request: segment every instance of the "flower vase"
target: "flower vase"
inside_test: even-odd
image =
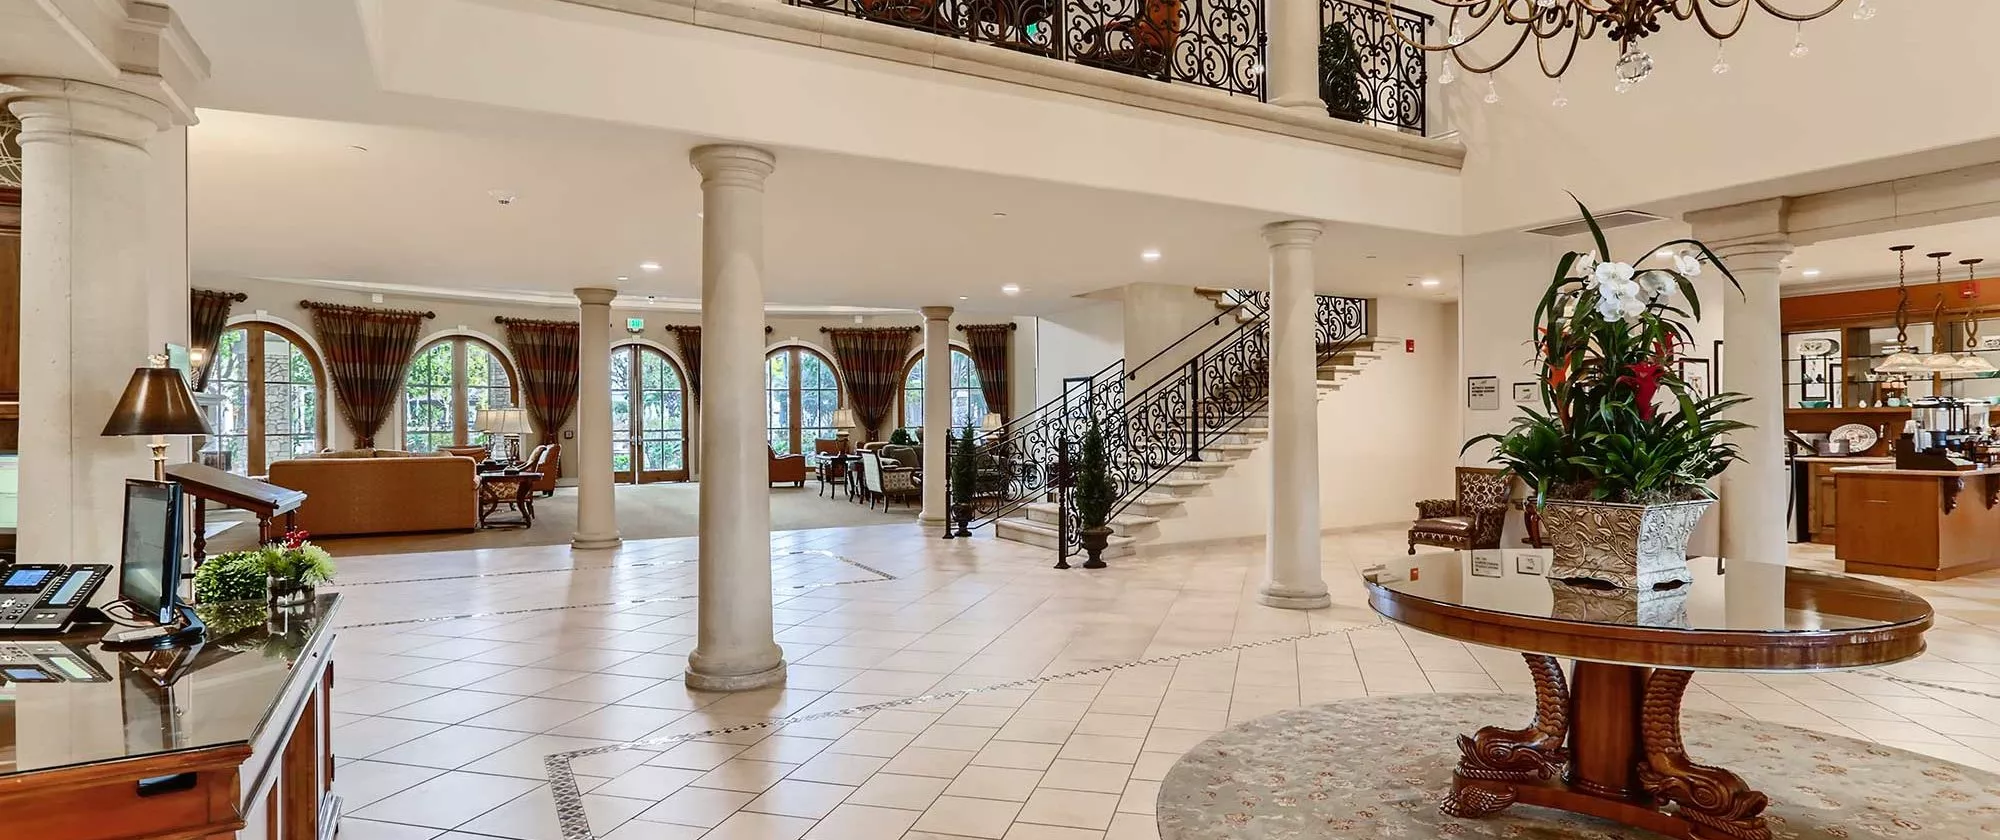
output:
[[[315,595],[314,587],[299,580],[272,577],[268,579],[269,599],[270,605],[274,607],[289,607],[311,603]]]
[[[1599,581],[1626,590],[1649,590],[1676,583],[1691,584],[1693,580],[1687,566],[1686,546],[1699,520],[1714,502],[1707,499],[1654,505],[1625,504],[1549,499],[1542,505],[1540,534],[1554,553],[1546,576],[1552,580],[1578,578]]]

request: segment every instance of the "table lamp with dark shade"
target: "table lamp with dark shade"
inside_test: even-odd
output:
[[[149,446],[152,452],[155,480],[164,482],[167,444],[165,435],[211,435],[212,431],[199,409],[181,371],[170,367],[142,367],[135,370],[101,434],[105,436],[153,436]]]

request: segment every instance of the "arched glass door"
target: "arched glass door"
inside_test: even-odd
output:
[[[687,397],[683,377],[677,365],[665,353],[646,345],[630,344],[613,348],[610,367],[613,434],[613,465],[617,481],[631,483],[687,480],[688,476],[685,439]]]

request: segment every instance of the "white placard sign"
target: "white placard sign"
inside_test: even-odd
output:
[[[1485,376],[1481,377],[1467,377],[1467,403],[1469,408],[1476,410],[1498,410],[1501,406],[1501,397],[1499,389],[1499,378],[1495,376]]]

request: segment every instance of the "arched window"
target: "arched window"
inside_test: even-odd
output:
[[[463,446],[474,440],[479,429],[472,428],[477,410],[518,406],[513,373],[504,356],[480,338],[448,337],[439,339],[418,351],[405,377],[404,449],[414,452],[432,452],[444,446]]]
[[[317,452],[325,442],[324,375],[319,363],[302,338],[284,327],[264,322],[249,322],[222,332],[205,392],[224,397],[221,421],[205,451],[223,453],[226,470],[243,475],[264,475],[270,463]]]
[[[809,453],[815,440],[834,437],[837,430],[833,417],[841,404],[841,390],[832,362],[810,348],[790,346],[776,349],[768,355],[766,365],[767,423],[770,445],[778,454]]]
[[[966,351],[954,346],[950,350],[951,368],[950,390],[952,408],[950,425],[953,430],[962,430],[969,425],[977,428],[987,413],[988,409],[974,360]],[[913,431],[922,426],[923,383],[925,372],[924,354],[920,351],[911,361],[904,380],[903,417],[901,425]]]
[[[635,343],[612,348],[610,365],[613,468],[618,482],[685,481],[687,477],[685,430],[688,400],[681,369],[668,355],[653,347]]]

